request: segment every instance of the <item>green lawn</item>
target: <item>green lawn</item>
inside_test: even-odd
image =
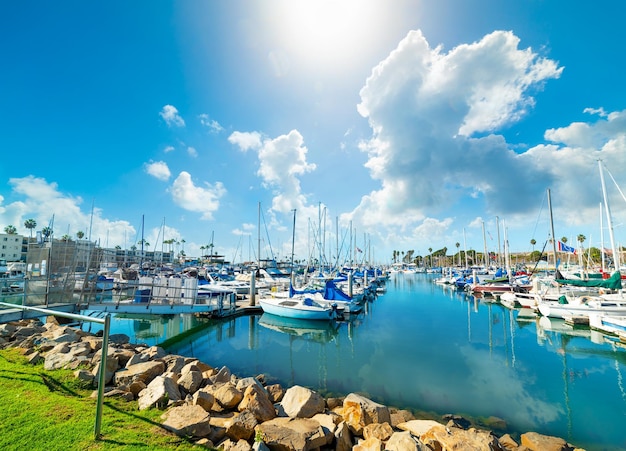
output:
[[[90,450],[131,449],[169,450],[206,449],[163,429],[160,425],[161,411],[154,409],[139,412],[137,403],[111,399],[105,400],[103,409],[100,440],[95,440],[94,433],[96,406],[96,398],[90,396],[94,390],[75,379],[71,370],[45,371],[42,364],[30,366],[17,349],[0,350],[0,439],[0,450]]]

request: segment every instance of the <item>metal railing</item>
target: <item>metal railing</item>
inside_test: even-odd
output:
[[[101,422],[103,405],[104,389],[106,381],[106,371],[108,344],[110,329],[110,314],[106,314],[103,318],[99,318],[82,315],[60,312],[48,309],[20,305],[10,304],[1,301],[0,304],[5,307],[14,308],[42,313],[42,315],[46,315],[58,316],[75,320],[99,323],[104,325],[101,357],[98,382],[98,390],[96,410],[96,415],[94,427],[94,436],[95,440],[100,440]]]

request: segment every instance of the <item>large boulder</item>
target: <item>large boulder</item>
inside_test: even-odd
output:
[[[440,425],[431,428],[420,437],[420,441],[428,447],[432,449],[440,449],[444,450],[449,449],[483,450],[496,451],[506,451],[497,438],[491,431],[483,431],[472,428],[465,430],[457,428],[450,428]]]
[[[209,422],[209,415],[204,409],[199,406],[189,405],[181,405],[171,409],[162,416],[164,420],[163,425],[165,428],[181,436],[196,438],[200,438],[209,436],[211,432],[211,428]]]
[[[391,419],[389,409],[385,406],[355,393],[351,393],[344,399],[343,406],[337,411],[344,419],[355,435],[362,436],[363,427],[373,423],[391,423]]]
[[[117,371],[114,376],[114,383],[117,385],[129,384],[135,381],[141,381],[148,384],[155,378],[163,373],[165,369],[165,364],[161,361],[149,361],[128,366]]]
[[[282,412],[287,416],[292,417],[305,418],[309,418],[316,414],[324,412],[325,406],[325,402],[322,396],[316,392],[307,388],[296,385],[287,390],[280,404]]]
[[[332,439],[332,434],[329,438],[326,433],[316,420],[305,418],[294,418],[278,417],[274,419],[260,424],[256,428],[257,433],[262,439],[265,444],[273,451],[292,451],[297,450],[302,451],[315,450],[329,443]]]
[[[238,409],[240,411],[248,410],[255,416],[258,421],[262,422],[267,421],[276,417],[276,413],[274,405],[271,401],[267,392],[260,385],[252,384],[247,386],[244,393],[243,398],[239,404]]]
[[[258,421],[253,413],[249,411],[244,411],[232,418],[230,422],[226,424],[226,434],[231,440],[236,441],[242,439],[247,441],[251,439],[255,431],[255,427],[258,425]]]
[[[417,439],[413,437],[411,433],[407,431],[403,431],[401,432],[394,432],[386,443],[385,448],[386,451],[419,451],[420,449]]]
[[[569,451],[573,449],[566,441],[561,438],[543,435],[535,432],[528,432],[521,435],[521,445],[533,451]]]
[[[168,377],[162,376],[157,376],[146,388],[139,393],[138,402],[139,410],[144,410],[150,408],[157,407],[161,408],[166,406],[171,402],[181,401],[181,398],[178,386],[174,380]]]

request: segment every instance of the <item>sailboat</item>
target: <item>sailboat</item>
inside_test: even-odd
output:
[[[609,223],[609,229],[614,258],[614,271],[610,279],[596,279],[580,280],[554,279],[559,284],[598,289],[593,295],[575,296],[561,296],[555,301],[548,301],[542,300],[538,305],[539,312],[545,316],[565,318],[569,317],[584,316],[588,317],[592,314],[626,316],[626,299],[622,293],[619,253],[616,251],[611,222],[611,217],[604,179],[602,163],[599,159],[599,167],[607,219]],[[553,224],[552,233],[554,238]]]
[[[288,318],[314,320],[326,320],[335,319],[337,312],[336,304],[322,304],[315,299],[315,293],[290,293],[287,297],[276,292],[270,292],[269,295],[259,298],[259,303],[264,312],[275,315]],[[295,224],[296,210],[294,210],[294,220],[293,235],[295,238]],[[292,238],[292,248],[294,246]]]

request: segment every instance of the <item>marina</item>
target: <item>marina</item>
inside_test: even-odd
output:
[[[476,297],[455,287],[435,284],[436,273],[393,273],[386,284],[386,292],[366,302],[363,311],[342,321],[300,321],[257,313],[221,318],[203,318],[196,315],[112,315],[111,333],[125,333],[134,341],[154,345],[161,344],[170,353],[195,357],[217,367],[226,366],[236,374],[247,375],[264,374],[267,380],[287,385],[297,384],[309,387],[328,395],[340,396],[352,392],[361,392],[386,405],[409,409],[421,416],[436,418],[452,413],[468,417],[501,435],[504,431],[514,434],[531,430],[560,437],[588,450],[624,450],[626,446],[623,424],[626,419],[626,395],[623,378],[626,367],[626,349],[616,337],[585,326],[571,325],[563,320],[539,316],[528,309],[506,308],[494,299]]]

